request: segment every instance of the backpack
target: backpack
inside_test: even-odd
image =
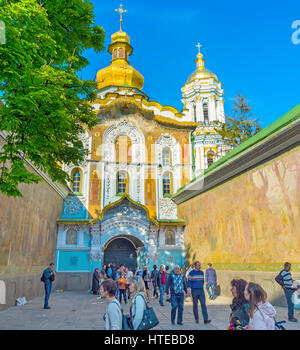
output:
[[[45,282],[45,276],[43,271],[41,278],[40,279],[41,282]]]
[[[122,330],[133,330],[133,325],[131,320],[130,315],[124,315],[123,310],[120,305],[120,304],[113,300],[112,302],[116,303],[119,308],[121,312],[122,318]]]

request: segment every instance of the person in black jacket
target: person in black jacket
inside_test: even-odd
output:
[[[234,279],[230,282],[232,287],[231,290],[232,294],[234,297],[230,306],[232,311],[230,315],[230,325],[228,329],[235,330],[239,327],[245,327],[249,322],[249,316],[248,312],[249,304],[246,300],[244,296],[244,292],[247,282],[241,279],[238,280]]]
[[[153,297],[154,297],[158,298],[157,283],[157,276],[158,272],[157,269],[157,265],[153,265],[153,269],[151,273],[151,279],[153,287]]]
[[[183,316],[184,300],[187,293],[187,285],[185,277],[180,271],[180,268],[177,264],[174,269],[169,275],[167,280],[166,289],[167,298],[170,298],[172,308],[171,311],[171,319],[172,325],[175,325],[176,311],[178,308],[177,321],[177,325],[183,325],[182,320],[183,320]]]

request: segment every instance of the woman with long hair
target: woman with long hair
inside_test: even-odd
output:
[[[233,279],[231,282],[231,290],[233,297],[232,303],[230,306],[232,311],[230,315],[230,326],[227,328],[230,330],[235,330],[239,328],[242,328],[248,325],[249,320],[249,316],[248,312],[249,304],[246,300],[244,296],[244,291],[247,284],[246,280],[240,279]]]
[[[134,276],[131,280],[129,286],[131,295],[133,295],[132,302],[130,309],[130,317],[132,321],[134,331],[135,330],[137,330],[142,322],[144,311],[146,308],[145,289],[145,285],[143,279],[139,276]]]
[[[267,295],[263,288],[259,285],[255,283],[249,283],[245,288],[244,294],[245,298],[249,303],[249,313],[250,319],[248,327],[249,330],[275,330],[275,318],[276,312],[274,308],[267,300]]]

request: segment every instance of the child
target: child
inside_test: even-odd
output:
[[[124,272],[122,272],[121,276],[118,280],[119,290],[119,302],[121,303],[122,298],[122,294],[125,302],[125,304],[127,304],[126,291],[126,287],[127,281],[124,276]]]
[[[263,288],[257,284],[253,283],[250,283],[246,286],[244,294],[245,298],[249,303],[249,312],[250,320],[247,329],[252,330],[275,330],[275,318],[276,312],[274,308],[267,300],[267,295]]]

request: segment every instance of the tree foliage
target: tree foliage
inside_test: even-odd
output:
[[[253,114],[251,113],[252,107],[248,103],[247,98],[240,94],[239,93],[233,102],[232,112],[230,116],[226,115],[226,122],[222,123],[218,122],[215,129],[222,137],[222,139],[226,141],[226,143],[234,147],[235,147],[244,142],[262,129],[257,118],[252,118]]]
[[[105,33],[102,27],[95,25],[93,6],[89,0],[0,0],[0,18],[6,25],[6,43],[0,46],[0,99],[5,103],[0,106],[0,131],[6,135],[5,143],[0,152],[0,191],[9,196],[22,196],[18,188],[19,183],[34,183],[41,181],[39,177],[27,169],[25,158],[33,163],[36,167],[49,175],[52,180],[64,183],[69,180],[68,175],[61,168],[59,163],[79,165],[87,154],[82,141],[85,128],[91,128],[98,122],[91,103],[96,98],[96,85],[95,81],[79,79],[78,73],[89,64],[83,53],[88,49],[93,49],[97,52],[102,51]]]

